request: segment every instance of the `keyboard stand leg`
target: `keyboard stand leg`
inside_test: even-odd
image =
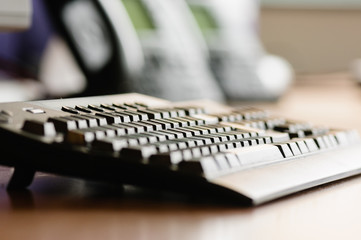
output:
[[[7,186],[7,190],[14,190],[27,188],[32,182],[36,171],[32,169],[28,168],[20,167],[15,167],[14,171],[10,180]]]

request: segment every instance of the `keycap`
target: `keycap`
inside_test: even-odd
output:
[[[98,125],[98,124],[97,120],[92,117],[87,116],[89,115],[84,115],[80,114],[78,115],[73,115],[72,117],[82,120],[85,120],[87,124],[88,127],[97,127]]]
[[[67,112],[74,114],[80,114],[78,113],[80,112],[75,109],[71,107],[67,106],[63,106],[62,105],[61,110]]]
[[[160,113],[158,112],[153,111],[149,109],[138,109],[137,112],[147,114],[148,118],[151,119],[161,119],[162,117]]]
[[[92,110],[91,109],[84,106],[78,105],[77,106],[76,104],[75,109],[81,111],[85,113],[92,113]]]
[[[157,148],[153,145],[145,145],[141,146],[135,146],[122,148],[120,152],[121,156],[129,159],[133,161],[138,161],[147,159],[150,156],[156,153],[157,152]]]
[[[52,117],[47,120],[48,122],[52,122],[54,124],[56,131],[63,132],[68,132],[66,131],[77,129],[77,125],[75,121],[70,119],[59,117]]]
[[[78,145],[85,145],[95,140],[96,139],[100,139],[105,137],[106,136],[105,132],[100,129],[96,128],[93,128],[89,129],[81,129],[73,130],[69,131],[66,135],[66,140],[69,144],[70,143]]]
[[[102,108],[98,106],[91,104],[90,105],[89,103],[88,108],[97,112],[103,112],[106,111]]]
[[[23,125],[22,130],[26,132],[41,136],[52,137],[56,136],[56,132],[54,124],[51,122],[45,122],[29,119],[31,120],[25,120],[24,124]]]
[[[106,119],[109,124],[118,123],[124,122],[123,120],[122,122],[121,116],[115,115],[110,113],[106,113],[98,112],[97,111],[96,116],[100,116],[106,118]],[[128,123],[130,121],[129,119]]]

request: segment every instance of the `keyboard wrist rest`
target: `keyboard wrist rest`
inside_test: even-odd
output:
[[[361,156],[361,143],[356,145],[340,149],[328,151],[306,157],[296,158],[292,160],[280,162],[275,164],[264,166],[261,168],[253,168],[236,173],[218,177],[209,181],[235,191],[253,200],[252,204],[256,205],[293,193],[333,181],[361,173],[361,159],[357,156]]]

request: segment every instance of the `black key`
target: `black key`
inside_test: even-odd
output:
[[[180,123],[180,126],[184,127],[189,126],[194,126],[196,125],[194,120],[186,119],[182,117],[173,117],[175,118],[170,118],[174,121],[176,121]]]
[[[166,140],[170,140],[175,139],[178,137],[179,134],[182,138],[183,137],[182,135],[177,133],[169,132],[165,130],[160,130],[156,132],[163,135],[168,139]]]
[[[93,141],[96,139],[100,139],[105,137],[106,136],[104,131],[101,130],[96,128],[91,128],[87,129],[84,129],[72,130],[67,133],[66,138],[67,142],[68,142],[72,144],[77,144],[84,145]]]
[[[217,138],[210,137],[210,135],[200,135],[198,136],[197,137],[197,138],[202,140],[204,143],[205,144],[210,144],[214,143],[219,142],[219,139]]]
[[[175,109],[167,108],[159,108],[155,109],[158,110],[162,112],[167,112],[169,116],[169,117],[173,118],[174,117],[178,117],[178,113]]]
[[[149,119],[161,119],[162,117],[160,113],[159,112],[155,112],[148,109],[139,109],[136,111],[142,113],[147,114]]]
[[[154,128],[152,129],[156,131],[164,129],[162,124],[156,122],[150,121],[142,121],[140,122],[148,125],[150,125]]]
[[[120,152],[121,156],[128,159],[136,161],[138,161],[146,159],[150,156],[157,153],[157,148],[153,145],[144,145],[142,146],[134,146],[122,148]]]
[[[124,111],[117,111],[114,113],[119,114],[120,114],[124,116],[124,117],[128,116],[131,122],[140,121],[139,115],[138,114],[134,114]]]
[[[180,126],[179,123],[180,122],[172,121],[169,119],[157,119],[158,122],[163,122],[171,125],[171,128],[178,128]]]
[[[187,121],[182,119],[176,118],[169,118],[166,120],[176,122],[178,123],[180,127],[184,127],[189,126]]]
[[[94,140],[91,145],[92,145],[92,147],[99,150],[112,151],[117,152],[121,150],[122,148],[127,147],[129,146],[128,141],[125,139],[117,138],[113,138],[105,137],[105,138]]]
[[[103,112],[106,111],[102,108],[98,106],[91,104],[89,104],[88,107],[89,108],[95,111],[99,112]]]
[[[128,109],[130,108],[122,104],[117,103],[113,103],[112,106],[116,107],[116,108],[124,110]],[[134,109],[136,109],[135,107]]]
[[[56,130],[54,125],[53,122],[43,122],[36,120],[25,120],[22,130],[30,133],[35,134],[40,136],[53,137],[56,135]]]
[[[196,128],[206,130],[204,131],[208,132],[203,134],[212,134],[217,132],[216,129],[207,125],[203,125],[205,126],[196,126]]]
[[[160,124],[163,130],[164,129],[168,129],[172,127],[170,123],[164,121],[160,121],[155,119],[152,119],[147,122],[153,122],[157,124]]]
[[[168,152],[172,151],[179,150],[179,147],[176,142],[172,141],[165,141],[163,142],[158,142],[153,144],[157,147],[157,148],[159,152],[159,153]]]
[[[11,118],[10,117],[5,115],[6,114],[0,114],[0,123],[10,123],[11,122]]]
[[[188,106],[186,107],[176,107],[176,109],[184,110],[186,113],[186,115],[190,116],[198,114],[202,114],[206,112],[205,111],[203,108],[192,106]]]
[[[54,124],[56,131],[63,132],[68,132],[66,131],[77,129],[77,126],[75,121],[73,120],[66,119],[59,117],[52,117],[54,118],[50,118],[46,121],[51,122]]]
[[[126,134],[126,130],[124,128],[113,126],[115,125],[106,125],[101,127],[114,130],[116,135],[119,136],[127,135]]]
[[[117,134],[115,129],[114,131],[114,129],[103,126],[101,127],[96,127],[91,129],[102,131],[104,132],[105,136],[110,137],[115,137]]]
[[[69,113],[76,114],[80,114],[78,113],[80,112],[75,109],[71,107],[66,106],[62,106],[61,110]]]
[[[115,124],[123,122],[121,118],[121,116],[114,115],[110,113],[103,113],[100,112],[96,113],[96,115],[102,117],[106,118],[106,119],[109,124],[114,124],[115,122]]]
[[[137,109],[139,109],[148,108],[141,105],[134,103],[123,103],[123,106],[130,108]]]
[[[73,115],[72,117],[79,119],[85,120],[87,123],[88,127],[97,127],[98,125],[98,124],[97,120],[91,117],[89,117],[86,115]]]
[[[158,142],[158,138],[155,136],[150,134],[142,133],[140,134],[135,134],[131,136],[134,137],[145,138],[147,139],[147,143],[154,143]],[[143,144],[145,143],[140,143]]]
[[[198,127],[199,126],[191,126],[193,127],[188,127],[189,129],[197,131],[201,134],[198,135],[203,135],[208,134],[211,132],[207,129]]]
[[[147,135],[153,136],[157,138],[157,142],[166,141],[167,139],[167,137],[165,136],[166,135],[159,132],[154,132],[155,131],[151,132],[146,132],[142,134]]]
[[[131,124],[132,123],[120,123],[118,124],[111,124],[114,126],[118,128],[121,128],[125,130],[127,134],[133,134],[138,133],[144,131],[143,127]]]
[[[203,144],[204,145],[211,144],[213,143],[211,139],[208,137],[201,135],[194,137],[189,137],[189,139],[196,139],[202,142]]]
[[[133,104],[140,107],[149,108],[149,106],[147,104],[139,102],[136,102]]]
[[[75,121],[78,129],[83,129],[88,128],[88,124],[86,120],[85,119],[77,118],[73,116],[64,116],[66,117],[61,117],[61,118],[72,121]]]
[[[145,123],[146,122],[132,122],[132,124],[138,126],[143,127],[144,131],[148,132],[149,131],[153,131],[154,129],[153,130],[153,125]]]
[[[201,135],[201,131],[194,129],[192,129],[188,127],[179,127],[181,128],[177,128],[177,130],[185,131],[191,133],[193,137],[194,136]]]
[[[190,137],[186,139],[188,139],[194,141],[195,145],[197,146],[201,146],[205,145],[205,141],[204,140],[197,137]]]
[[[77,106],[76,104],[75,109],[81,111],[85,113],[92,113],[92,110],[84,106],[78,105]]]
[[[160,113],[162,118],[170,118],[170,113],[166,110],[158,108],[153,108],[155,109],[151,108],[153,109],[147,109],[149,110]]]
[[[180,150],[175,150],[177,151],[173,151],[166,153],[162,153],[154,154],[149,157],[149,163],[152,164],[158,165],[169,166],[175,164],[177,164],[182,161],[183,157],[182,151]]]
[[[113,126],[117,128],[123,129],[124,130],[126,134],[132,134],[136,133],[136,130],[134,126],[129,126],[126,124],[118,123],[119,124],[114,124],[110,125]]]
[[[172,129],[168,129],[168,131],[171,131],[176,133],[180,133],[184,136],[182,137],[191,137],[192,135],[192,133],[188,131],[177,129],[179,128],[176,128]]]
[[[89,114],[83,114],[83,116],[88,116],[86,117],[92,118],[96,120],[98,124],[98,126],[103,126],[108,124],[106,118],[100,116]]]
[[[205,123],[207,122],[203,119],[193,117],[189,116],[186,116],[181,118],[188,120],[195,121],[195,124],[198,126],[207,124]]]
[[[178,167],[179,170],[197,175],[204,176],[213,176],[218,174],[220,170],[218,165],[215,160],[216,159],[212,156],[208,156],[206,157],[196,158],[191,160],[179,162]]]
[[[116,108],[108,104],[100,104],[100,107],[105,109],[108,110],[112,111],[116,111]]]
[[[144,121],[148,120],[148,116],[147,114],[134,111],[130,110],[124,110],[123,112],[130,114],[137,115],[140,121]]]
[[[112,115],[120,117],[121,121],[124,123],[132,122],[131,121],[131,119],[129,115],[128,114],[124,114],[120,112],[114,112],[110,114],[112,114]]]
[[[188,148],[195,147],[198,145],[196,145],[196,141],[190,138],[186,138],[182,139],[176,139],[171,141],[178,143],[177,144],[185,143],[187,145],[184,147]],[[181,146],[180,148],[182,148]]]
[[[146,136],[139,134],[131,134],[133,135],[128,135],[120,137],[118,138],[123,138],[128,140],[129,145],[132,146],[144,145],[149,143],[147,136]]]

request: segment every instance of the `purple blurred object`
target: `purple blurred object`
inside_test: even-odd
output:
[[[0,33],[0,70],[14,77],[26,77],[37,78],[38,68],[42,55],[46,47],[48,41],[53,32],[51,24],[42,0],[32,0],[33,9],[32,24],[28,30],[19,32]]]

